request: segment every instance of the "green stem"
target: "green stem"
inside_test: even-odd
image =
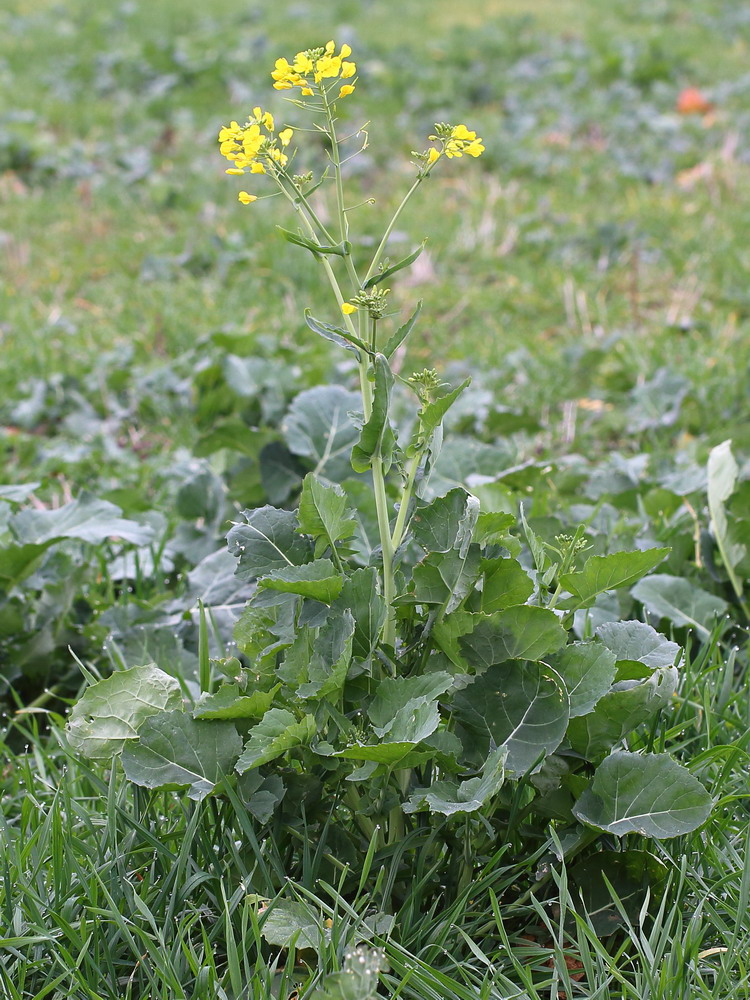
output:
[[[388,240],[399,217],[411,197],[417,189],[424,179],[424,175],[419,175],[400,203],[389,223],[372,259],[371,263],[365,276],[365,282],[375,273]]]
[[[418,451],[412,458],[407,475],[407,479],[403,489],[399,505],[399,509],[392,536],[392,546],[394,553],[399,548],[404,536],[409,506],[413,492],[416,477],[422,458],[422,452]]]

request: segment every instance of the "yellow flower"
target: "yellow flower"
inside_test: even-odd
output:
[[[238,200],[244,205],[249,204],[257,200],[257,196],[252,195],[245,191],[240,191],[238,195]]]
[[[305,75],[313,71],[313,62],[309,55],[305,52],[299,52],[295,57],[294,65],[293,68],[298,74]]]
[[[435,163],[441,156],[441,151],[433,147],[429,150],[428,155],[428,163],[431,164]]]
[[[340,55],[342,59],[346,59],[351,54],[352,50],[348,43],[341,46]]]
[[[340,73],[342,79],[346,79],[350,78],[355,75],[356,71],[356,65],[354,62],[342,61],[341,75]]]
[[[344,302],[341,307],[342,311],[345,315],[350,315],[357,311],[358,307],[348,302]]]
[[[270,155],[274,161],[280,164],[281,167],[285,166],[288,161],[288,157],[277,148],[275,148],[270,151]]]
[[[304,96],[313,96],[314,94],[314,90],[309,87],[303,87],[301,90],[301,95]]]
[[[228,168],[225,172],[226,174],[239,176],[245,173],[244,169],[238,168]]]
[[[469,156],[477,157],[481,155],[481,153],[485,151],[485,147],[481,139],[476,139],[466,146],[464,150]]]
[[[250,164],[251,173],[258,174],[263,174],[267,172],[263,164],[257,161],[255,161]]]
[[[293,134],[293,129],[288,127],[279,133],[279,139],[284,147],[288,145],[292,138]]]
[[[343,45],[337,56],[335,42],[331,39],[324,47],[298,52],[292,64],[285,58],[277,58],[272,75],[274,89],[289,89],[300,86],[302,96],[315,96],[312,81],[318,84],[327,79],[332,78],[350,79],[356,72],[356,63],[342,61],[353,52],[348,44]]]
[[[356,88],[352,85],[345,85],[341,87],[339,93],[339,97],[342,98],[347,96],[353,93]]]
[[[466,126],[462,124],[456,126],[452,129],[451,136],[452,139],[465,140],[472,140],[476,139],[476,132],[468,130]]]
[[[335,50],[335,43],[332,39],[326,43],[325,50],[325,54],[328,56],[332,55]]]

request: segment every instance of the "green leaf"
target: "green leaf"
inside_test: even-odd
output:
[[[122,510],[114,504],[85,493],[77,499],[55,509],[47,510],[22,510],[10,518],[10,528],[16,539],[23,544],[41,544],[64,538],[74,538],[93,544],[99,544],[110,538],[116,537],[136,545],[148,545],[154,538],[154,528],[121,517]]]
[[[278,225],[277,229],[288,243],[300,246],[309,250],[315,254],[321,254],[334,255],[345,257],[351,253],[351,245],[347,240],[335,245],[321,244],[306,238],[300,234],[289,231]]]
[[[356,472],[363,473],[371,467],[373,458],[379,457],[388,465],[395,446],[395,438],[389,422],[390,396],[394,378],[387,360],[382,354],[376,354],[373,363],[375,377],[371,415],[362,428],[359,440],[352,450],[351,457],[351,465]]]
[[[569,877],[573,886],[579,892],[585,908],[586,917],[598,937],[604,937],[627,925],[626,917],[633,926],[638,925],[642,908],[648,897],[658,902],[662,896],[667,876],[667,868],[659,859],[646,851],[629,850],[625,851],[600,851],[576,863],[569,871]],[[617,902],[613,898],[611,889],[616,893]]]
[[[479,512],[479,504],[477,499],[462,488],[457,488],[427,504],[416,508],[410,524],[414,539],[428,552],[446,552],[455,548],[464,554],[470,543]]]
[[[638,754],[616,751],[599,765],[589,788],[583,793],[574,807],[574,814],[581,822],[619,836],[632,832],[657,839],[665,839],[688,833],[700,827],[708,818],[713,804],[710,796],[699,780],[667,754]]]
[[[731,440],[726,440],[712,450],[709,455],[707,470],[707,482],[708,505],[711,518],[711,528],[732,586],[738,597],[742,597],[742,584],[734,569],[746,555],[746,548],[744,544],[733,543],[729,534],[725,503],[735,491],[739,470],[731,450]]]
[[[486,614],[524,604],[533,593],[534,583],[523,568],[514,558],[498,558],[491,560],[483,560],[482,565],[483,579],[481,609]]]
[[[109,762],[129,743],[137,740],[139,730],[149,716],[182,708],[182,697],[178,681],[151,663],[119,671],[89,686],[73,708],[67,726],[68,739],[74,749],[89,759]]]
[[[727,612],[728,604],[722,599],[702,589],[685,578],[656,573],[641,581],[631,590],[632,596],[642,603],[648,612],[660,618],[665,618],[678,626],[688,626],[696,629],[702,637],[707,638],[714,626],[716,620]]]
[[[345,582],[335,607],[351,610],[355,624],[352,649],[353,655],[363,660],[367,659],[376,647],[386,616],[386,604],[380,593],[379,576],[376,567],[365,567],[356,570]]]
[[[439,724],[437,699],[452,687],[452,678],[447,672],[436,672],[407,678],[402,677],[386,678],[378,684],[374,697],[368,709],[368,714],[376,734],[381,738],[387,738],[391,742],[404,742],[419,743],[433,733]]]
[[[228,683],[223,685],[213,694],[203,693],[196,705],[193,714],[194,719],[218,720],[260,718],[268,711],[281,685],[278,684],[268,691],[255,690],[249,693],[243,693],[237,684]]]
[[[410,334],[416,323],[420,314],[422,307],[422,301],[419,301],[414,312],[408,320],[388,340],[382,352],[389,361],[394,353]]]
[[[465,672],[468,666],[466,658],[461,651],[460,639],[472,632],[475,625],[484,620],[482,616],[473,613],[462,611],[455,611],[434,624],[432,634],[432,639],[438,647],[459,670]]]
[[[306,714],[299,722],[292,713],[284,709],[272,708],[264,716],[260,723],[250,731],[249,738],[235,766],[236,770],[241,774],[251,769],[272,761],[295,747],[309,743],[316,733],[317,729],[314,717]]]
[[[378,994],[379,973],[387,967],[383,951],[360,946],[345,954],[343,970],[326,975],[313,994],[311,1000],[373,1000]]]
[[[182,711],[170,711],[149,717],[140,729],[138,740],[129,743],[122,752],[123,770],[130,781],[149,788],[185,787],[191,799],[201,800],[211,793],[218,782],[231,772],[242,746],[241,739],[232,723],[197,721]]]
[[[589,557],[580,572],[567,573],[560,576],[559,583],[574,596],[575,600],[569,601],[560,606],[582,607],[592,603],[598,594],[634,583],[661,562],[670,552],[670,548],[653,548],[645,550],[626,552],[617,552],[606,555]]]
[[[436,781],[430,787],[417,790],[403,806],[403,811],[408,814],[425,810],[449,816],[477,811],[499,790],[503,783],[505,775],[505,763],[508,752],[507,747],[499,747],[491,752],[482,770],[481,776],[466,780],[459,783],[447,780]]]
[[[340,594],[344,580],[329,559],[317,559],[300,566],[289,566],[276,570],[272,576],[264,576],[258,580],[258,588],[268,589],[284,593],[292,593],[330,605]]]
[[[41,544],[5,545],[0,549],[0,580],[8,586],[16,584],[36,569],[48,548],[54,542],[50,541]]]
[[[346,610],[330,619],[319,630],[306,666],[306,674],[307,680],[300,684],[297,693],[301,699],[315,698],[320,700],[337,696],[345,683],[351,659],[354,628],[354,619],[350,612]]]
[[[615,654],[602,642],[575,642],[564,647],[553,662],[554,668],[562,678],[567,688],[570,701],[570,719],[591,712],[599,699],[609,691],[615,677],[616,667]]]
[[[513,514],[502,512],[485,511],[479,513],[474,535],[474,541],[482,547],[492,544],[506,545],[509,529],[517,522]]]
[[[477,616],[473,631],[459,640],[460,647],[469,663],[480,669],[509,660],[518,659],[537,660],[557,650],[565,644],[568,636],[554,612],[537,606],[521,605],[497,612],[489,616]]]
[[[235,523],[227,535],[227,542],[230,553],[238,559],[236,574],[241,580],[250,580],[292,567],[299,566],[308,562],[312,554],[310,542],[298,534],[296,514],[292,511],[282,510],[267,505],[256,509],[242,511],[241,516],[245,518],[245,523]]]
[[[356,526],[352,511],[348,507],[348,499],[343,489],[337,484],[325,484],[311,472],[304,478],[298,513],[299,530],[313,537],[316,547],[316,557],[322,554],[327,546],[334,550],[336,542],[350,537],[354,534]]]
[[[296,948],[320,950],[323,939],[322,922],[310,907],[298,901],[276,900],[270,906],[261,927],[261,934],[269,945],[287,949],[294,941]]]
[[[671,666],[675,664],[681,648],[677,643],[669,640],[650,626],[640,621],[605,622],[597,628],[596,633],[606,647],[612,651],[618,663],[626,662],[640,663],[650,670]]]
[[[568,696],[562,681],[554,671],[534,663],[511,661],[491,667],[468,687],[455,695],[453,701],[454,714],[461,726],[470,732],[485,749],[492,744],[507,748],[506,773],[509,777],[520,777],[530,770],[541,766],[541,758],[553,752],[562,742],[568,722]]]
[[[425,239],[411,254],[394,264],[383,269],[374,274],[365,281],[362,286],[363,291],[385,280],[393,274],[409,266],[416,261],[423,251],[427,240]]]
[[[290,451],[313,461],[315,473],[338,483],[352,474],[349,458],[351,448],[359,436],[359,431],[349,415],[350,411],[361,411],[361,400],[358,393],[350,392],[338,386],[319,386],[302,392],[295,397],[282,423],[282,430]]]
[[[443,396],[426,405],[419,411],[420,435],[424,440],[428,440],[441,423],[445,415],[456,400],[471,383],[470,376],[457,387]]]
[[[6,484],[0,485],[0,499],[12,503],[22,503],[41,485],[41,481],[33,482],[15,485]]]
[[[675,667],[657,668],[648,678],[640,680],[629,680],[618,682],[613,689],[600,698],[590,713],[571,719],[567,735],[573,749],[587,759],[594,759],[607,751],[670,702],[676,688],[678,676]]]
[[[371,761],[391,769],[415,767],[436,756],[435,748],[415,749],[415,745],[412,741],[394,742],[384,742],[375,744],[368,744],[356,743],[342,750],[324,755],[336,758],[358,761]]]
[[[370,348],[358,338],[345,329],[331,325],[316,319],[312,316],[309,309],[305,309],[304,314],[306,323],[310,329],[317,333],[325,339],[353,352],[358,361],[360,360],[360,349],[369,355],[373,354]]]
[[[449,614],[458,607],[473,588],[479,574],[480,562],[480,551],[476,544],[468,547],[463,557],[456,549],[444,553],[440,552],[431,553],[414,567],[412,583],[414,592],[409,602],[442,605],[445,609],[445,613]]]

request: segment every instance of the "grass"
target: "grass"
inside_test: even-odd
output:
[[[438,120],[465,120],[485,137],[484,171],[451,170],[428,185],[400,222],[394,255],[432,236],[418,268],[393,286],[404,313],[425,297],[423,331],[404,366],[439,363],[450,373],[473,371],[481,398],[500,401],[524,430],[507,436],[516,461],[579,455],[604,470],[612,452],[703,460],[708,449],[730,435],[739,454],[750,448],[748,251],[747,74],[750,20],[727,0],[653,3],[491,0],[421,3],[355,2],[197,5],[35,0],[8,0],[0,14],[0,254],[0,456],[8,483],[44,479],[37,496],[48,505],[88,487],[137,515],[156,507],[175,523],[181,488],[208,454],[235,507],[265,500],[252,456],[230,468],[204,444],[217,425],[239,416],[265,435],[295,391],[328,378],[349,379],[324,346],[308,342],[302,308],[324,309],[317,271],[276,235],[277,204],[240,210],[215,148],[216,128],[265,96],[273,58],[327,37],[352,38],[362,72],[351,127],[372,119],[372,146],[352,169],[362,194],[378,204],[358,210],[371,237],[409,178],[408,153]],[[322,976],[340,968],[378,908],[376,885],[390,877],[386,863],[352,904],[331,881],[330,859],[312,853],[304,878],[286,893],[307,908],[319,936],[316,949],[290,954],[262,940],[262,899],[273,899],[285,866],[232,802],[195,805],[171,794],[149,795],[70,756],[61,743],[62,705],[45,697],[7,722],[0,779],[0,994],[14,1000],[188,1000],[311,996]],[[447,912],[423,912],[418,876],[391,929],[378,930],[391,969],[381,977],[386,995],[407,1000],[594,998],[601,1000],[741,999],[750,996],[747,764],[750,718],[745,632],[739,625],[730,639],[694,643],[683,668],[680,695],[642,747],[669,747],[706,783],[719,803],[706,829],[658,848],[669,888],[612,938],[600,938],[562,867],[541,856],[538,889],[526,898],[516,890],[531,868],[498,854]],[[108,576],[109,553],[101,552],[98,577],[61,597],[73,608],[88,600],[76,628],[51,636],[42,609],[30,627],[54,673],[73,668],[67,645],[83,642],[103,670],[125,617],[169,603],[180,572],[135,580],[130,595]],[[244,396],[227,381],[231,354],[277,362],[281,374]],[[553,516],[566,487],[564,468],[533,481],[538,514]],[[676,114],[677,94],[689,84],[702,87],[716,108],[703,118]],[[683,517],[674,528],[676,548],[691,551],[693,524]],[[629,495],[618,514],[660,502],[654,491]],[[13,602],[3,606],[0,637],[17,622]],[[479,433],[493,439],[504,434],[496,412]],[[657,415],[639,423],[640,399]]]

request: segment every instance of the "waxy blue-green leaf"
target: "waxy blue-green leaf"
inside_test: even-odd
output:
[[[119,671],[89,686],[73,708],[67,726],[68,740],[74,749],[89,759],[110,762],[127,744],[137,740],[139,731],[148,717],[165,712],[182,709],[182,695],[178,681],[151,663]]]
[[[343,328],[330,325],[313,317],[309,309],[305,309],[304,314],[306,322],[309,328],[327,340],[345,348],[353,353],[359,362],[361,351],[371,355],[370,349],[360,339]]]
[[[491,752],[482,770],[481,776],[458,782],[447,780],[436,781],[431,786],[416,790],[402,807],[404,812],[408,814],[426,810],[448,816],[478,811],[499,790],[503,783],[505,775],[505,762],[508,751],[506,747],[499,747]]]
[[[44,543],[19,545],[11,544],[0,547],[0,580],[8,587],[17,583],[34,571],[40,563],[46,551],[54,542],[50,541]]]
[[[380,271],[378,271],[365,280],[362,286],[365,290],[385,280],[393,274],[411,265],[422,253],[427,240],[425,239],[413,252],[393,265],[385,267]]]
[[[245,693],[234,683],[225,683],[214,693],[203,693],[194,708],[193,715],[194,719],[217,720],[224,720],[254,718],[261,718],[271,707],[273,699],[282,685],[278,684],[268,691],[255,690]]]
[[[355,623],[350,611],[346,610],[341,613],[336,613],[319,629],[312,645],[311,654],[306,665],[305,678],[298,688],[297,695],[303,699],[314,698],[318,699],[335,698],[345,683],[351,659]]]
[[[299,531],[312,536],[315,543],[315,556],[321,556],[327,547],[334,548],[336,542],[349,538],[354,534],[356,524],[345,493],[339,485],[323,483],[318,477],[311,473],[304,478],[298,511]]]
[[[708,505],[711,518],[711,528],[726,571],[734,590],[738,597],[742,598],[743,588],[735,569],[745,556],[747,549],[745,544],[731,540],[725,506],[735,490],[739,473],[739,468],[731,450],[731,440],[726,440],[710,451],[707,467],[707,485]]]
[[[0,500],[7,501],[11,503],[22,503],[41,485],[40,481],[15,485],[5,484],[0,485]]]
[[[219,722],[197,721],[183,711],[170,711],[150,716],[140,729],[138,741],[130,741],[121,754],[124,773],[130,781],[148,788],[177,787],[186,788],[189,798],[199,800],[205,798],[224,777],[230,774],[242,747],[242,740],[232,722]]]
[[[418,506],[413,515],[410,524],[411,530],[415,540],[428,552],[447,552],[453,548],[464,554],[471,542],[474,529],[479,513],[479,504],[476,498],[461,488],[457,488],[425,505]]]
[[[479,513],[474,533],[474,541],[482,547],[493,544],[505,545],[509,540],[508,535],[509,529],[516,523],[516,519],[511,513],[490,511],[483,511]]]
[[[261,933],[267,943],[276,947],[287,948],[294,942],[297,948],[319,950],[324,942],[324,933],[321,918],[307,905],[297,901],[279,899],[271,904],[261,926]]]
[[[485,616],[478,616],[471,633],[459,639],[459,645],[467,661],[472,665],[480,669],[511,659],[537,660],[561,648],[567,640],[567,634],[554,612],[537,606],[521,605]]]
[[[371,655],[377,644],[386,616],[386,604],[380,592],[379,576],[376,567],[364,567],[354,571],[345,581],[335,607],[349,609],[352,613],[355,625],[353,637],[352,654],[363,661]]]
[[[632,584],[662,562],[670,552],[670,548],[654,548],[644,550],[611,553],[607,555],[589,557],[581,571],[560,575],[559,583],[573,595],[573,599],[564,602],[561,606],[568,607],[582,607],[594,601],[598,594]]]
[[[312,558],[312,547],[308,539],[301,537],[297,530],[297,518],[295,512],[278,509],[267,505],[253,510],[245,510],[240,513],[246,520],[234,524],[227,536],[227,542],[230,553],[238,559],[236,574],[240,579],[250,580],[292,567],[302,566]]]
[[[422,301],[419,301],[414,311],[408,320],[390,337],[382,351],[385,357],[390,360],[393,355],[410,334],[416,323],[420,314],[422,306]]]
[[[351,244],[347,241],[342,241],[341,243],[333,245],[329,244],[321,244],[305,237],[299,233],[294,233],[279,226],[275,226],[286,241],[292,244],[308,249],[314,254],[334,255],[342,257],[348,256],[351,252]]]
[[[479,575],[480,565],[480,551],[477,545],[470,545],[463,556],[455,549],[445,553],[437,552],[431,553],[415,566],[412,579],[413,595],[409,602],[444,606],[447,615],[457,608],[472,590]]]
[[[258,580],[258,588],[297,595],[330,605],[339,596],[345,579],[336,569],[331,561],[327,559],[318,559],[300,566],[288,566],[275,570],[271,576],[265,576]]]
[[[430,403],[426,404],[419,412],[419,435],[424,440],[428,440],[441,423],[445,415],[456,400],[471,383],[470,376],[462,382],[459,386]]]
[[[635,621],[605,622],[597,628],[596,633],[607,648],[611,650],[619,663],[627,662],[643,664],[649,670],[675,665],[680,652],[680,646],[667,638],[645,623]]]
[[[376,354],[373,361],[374,379],[372,410],[369,418],[363,425],[359,440],[352,449],[351,458],[351,465],[356,472],[363,473],[371,467],[373,458],[380,457],[387,466],[390,462],[395,444],[395,438],[389,422],[390,396],[394,378],[387,360],[382,354]]]
[[[621,681],[599,699],[592,711],[571,720],[567,735],[572,748],[587,759],[594,759],[605,753],[640,725],[669,703],[675,691],[678,677],[676,669],[671,666],[657,669],[645,679]]]
[[[488,559],[482,561],[483,582],[482,586],[481,609],[483,613],[487,614],[524,604],[533,593],[534,583],[523,568],[515,559],[507,558]]]
[[[698,828],[707,820],[713,804],[710,796],[700,781],[667,754],[638,754],[619,751],[613,753],[599,765],[590,786],[580,797],[573,810],[579,821],[618,836],[634,833],[658,839],[666,839],[688,833]]]
[[[469,686],[453,697],[453,713],[460,726],[474,742],[481,744],[486,752],[490,745],[507,747],[506,774],[510,777],[519,777],[540,766],[545,755],[552,753],[560,744],[564,736],[569,717],[568,695],[563,682],[553,670],[535,663],[511,661],[492,666]]]
[[[317,729],[314,716],[305,714],[299,722],[292,713],[284,709],[272,708],[264,716],[260,723],[252,728],[242,753],[236,763],[235,768],[240,774],[274,760],[290,750],[309,743],[316,733]]]
[[[678,626],[687,626],[695,629],[704,638],[708,637],[717,619],[727,612],[728,606],[726,601],[697,586],[687,579],[664,574],[655,574],[639,582],[631,591],[632,595],[641,602],[649,613],[661,618],[665,618]]]
[[[358,393],[348,391],[339,386],[319,386],[299,393],[292,402],[282,422],[282,430],[288,447],[292,453],[304,457],[314,464],[314,473],[332,481],[339,482],[351,475],[350,452],[360,433],[349,414],[361,410],[361,399]]]
[[[9,523],[12,534],[21,544],[42,544],[65,538],[78,539],[93,544],[100,544],[113,536],[136,545],[148,545],[154,538],[154,530],[150,526],[120,517],[123,511],[114,504],[85,493],[77,499],[55,509],[45,510],[23,510],[12,516]]]
[[[391,742],[421,742],[434,732],[439,722],[437,699],[452,687],[452,678],[448,673],[440,671],[406,678],[402,677],[386,678],[378,684],[374,697],[368,708],[368,715],[378,736]]]
[[[616,656],[603,642],[575,642],[565,646],[551,663],[565,683],[570,701],[570,715],[571,719],[591,712],[597,703],[610,689],[615,677],[616,669]]]

